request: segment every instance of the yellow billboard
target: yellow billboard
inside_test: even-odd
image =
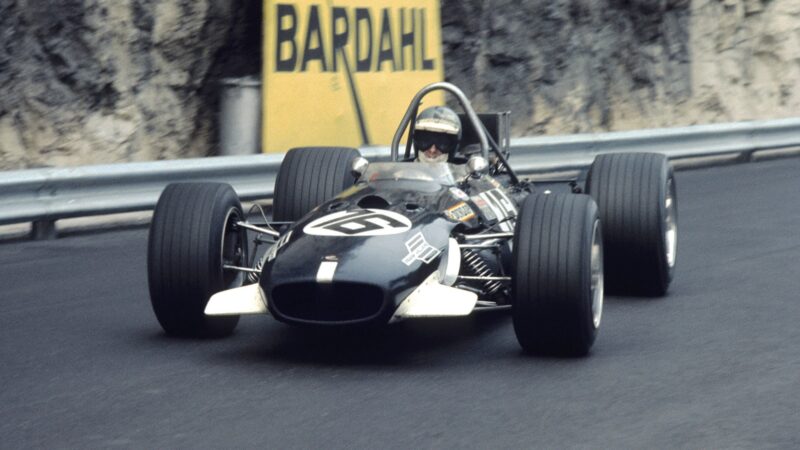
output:
[[[339,146],[388,145],[414,94],[423,86],[443,79],[439,0],[264,0],[264,31],[262,97],[262,148],[264,152],[284,152],[293,147],[304,146]],[[425,106],[443,104],[443,94],[439,91],[425,97]]]

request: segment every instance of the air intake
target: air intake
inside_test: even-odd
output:
[[[373,285],[360,283],[340,282],[326,283],[303,282],[283,284],[273,287],[270,297],[271,306],[278,317],[291,321],[309,323],[326,323],[335,324],[365,322],[377,318],[384,309],[384,294],[382,289]]]

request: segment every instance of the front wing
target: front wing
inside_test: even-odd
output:
[[[471,314],[477,303],[477,294],[439,283],[439,271],[435,271],[400,303],[389,322],[395,322],[408,318],[465,316]],[[205,309],[205,314],[211,316],[241,315],[254,314],[268,314],[268,300],[259,283],[222,291],[212,296],[209,300]]]

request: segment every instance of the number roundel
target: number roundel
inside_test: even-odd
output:
[[[411,228],[411,221],[401,214],[389,211],[377,209],[366,209],[355,211],[343,211],[330,214],[312,221],[304,227],[303,232],[309,235],[351,237],[389,235],[403,233]]]

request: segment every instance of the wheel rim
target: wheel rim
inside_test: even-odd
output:
[[[669,268],[673,268],[676,260],[677,236],[677,219],[674,190],[673,179],[670,177],[667,181],[665,203],[665,208],[666,212],[665,219],[665,248],[667,263]]]
[[[237,208],[230,208],[226,216],[225,224],[223,230],[222,247],[221,252],[223,272],[223,283],[226,289],[237,287],[242,285],[244,277],[243,273],[235,270],[227,270],[223,268],[227,265],[241,267],[245,265],[246,259],[246,253],[244,247],[245,239],[240,228],[236,224],[241,218]]]
[[[602,315],[604,295],[603,249],[602,248],[602,242],[600,234],[599,221],[596,220],[593,227],[591,245],[591,283],[592,309],[593,327],[598,328],[600,324]]]

